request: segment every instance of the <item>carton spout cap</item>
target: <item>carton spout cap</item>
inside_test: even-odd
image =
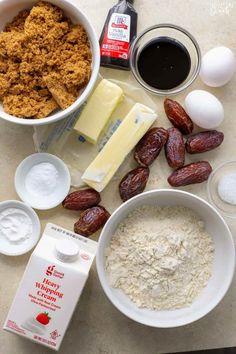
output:
[[[66,239],[59,239],[61,240],[57,240],[55,246],[55,250],[56,258],[61,261],[64,262],[74,262],[78,259],[79,253],[79,248],[77,244],[74,241]]]

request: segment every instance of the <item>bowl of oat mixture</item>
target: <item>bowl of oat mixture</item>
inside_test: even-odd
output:
[[[66,0],[35,1],[31,0],[1,0],[0,5],[0,117],[11,122],[26,125],[38,125],[51,123],[64,118],[76,111],[85,101],[91,92],[96,82],[99,70],[100,60],[99,43],[94,28],[84,14],[77,6]]]
[[[166,189],[145,192],[127,201],[114,212],[106,224],[100,236],[96,260],[98,274],[101,284],[106,295],[116,308],[128,317],[140,323],[150,326],[164,328],[182,326],[198,320],[213,310],[222,299],[229,288],[234,274],[235,266],[235,249],[232,235],[226,223],[219,213],[209,203],[194,195],[183,191]]]

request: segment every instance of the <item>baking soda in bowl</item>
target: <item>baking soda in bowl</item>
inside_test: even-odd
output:
[[[50,163],[46,162],[42,162],[38,164],[33,166],[29,171],[26,176],[25,181],[25,185],[27,192],[34,195],[38,197],[39,195],[44,196],[48,196],[48,195],[53,193],[55,190],[57,186],[59,174],[58,171],[54,165]]]
[[[61,228],[53,224],[48,224],[41,239],[31,256],[28,264],[4,325],[4,329],[22,336],[55,350],[58,350],[86,281],[97,249],[97,242],[83,237]]]

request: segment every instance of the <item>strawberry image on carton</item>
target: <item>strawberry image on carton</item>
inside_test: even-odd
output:
[[[64,229],[56,225],[48,223],[46,227],[43,235],[37,246],[31,256],[18,289],[3,328],[8,331],[18,334],[53,349],[58,350],[71,318],[87,279],[97,248],[97,242],[84,237]]]
[[[49,322],[51,318],[47,315],[49,314],[45,312],[43,313],[41,313],[37,315],[36,320],[40,323],[44,325],[47,325]]]

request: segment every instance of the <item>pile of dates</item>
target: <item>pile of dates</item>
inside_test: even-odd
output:
[[[62,203],[62,205],[65,209],[82,211],[81,212],[79,219],[74,225],[74,232],[87,237],[91,235],[103,227],[106,222],[110,216],[109,212],[105,208],[99,204],[101,200],[100,194],[92,188],[88,188],[81,190],[72,192],[66,197]]]
[[[167,129],[155,127],[150,129],[143,137],[135,147],[134,158],[140,166],[130,171],[124,176],[119,185],[120,198],[125,201],[138,194],[144,191],[149,177],[149,167],[159,155],[163,147],[165,150],[165,154],[168,165],[175,170],[167,179],[169,184],[174,187],[178,187],[203,182],[207,180],[212,170],[211,165],[206,161],[199,161],[185,165],[185,153],[194,154],[203,153],[214,149],[223,143],[224,134],[215,130],[208,131],[192,134],[194,126],[191,119],[179,103],[170,99],[165,99],[164,104],[165,112],[173,127]],[[185,142],[184,135],[188,136]]]
[[[186,152],[190,154],[197,154],[206,152],[214,149],[223,143],[224,134],[215,130],[208,131],[192,134],[194,126],[192,121],[183,108],[179,103],[170,99],[165,99],[164,104],[165,112],[173,127],[167,129],[156,127],[150,129],[143,137],[136,146],[134,152],[134,158],[137,162],[139,166],[129,172],[124,176],[119,185],[119,191],[121,199],[125,201],[144,191],[149,177],[149,167],[155,160],[164,147],[167,163],[174,170],[167,180],[169,184],[174,187],[178,187],[203,182],[207,180],[212,170],[211,165],[206,161],[201,161],[195,162],[185,165],[185,156]],[[105,208],[99,204],[101,200],[100,194],[91,188],[88,188],[70,193],[65,199],[62,204],[64,208],[72,210],[78,210],[82,211],[78,220],[74,225],[74,232],[87,237],[99,230],[106,222],[110,216],[109,212]],[[183,138],[187,135],[186,139]]]

